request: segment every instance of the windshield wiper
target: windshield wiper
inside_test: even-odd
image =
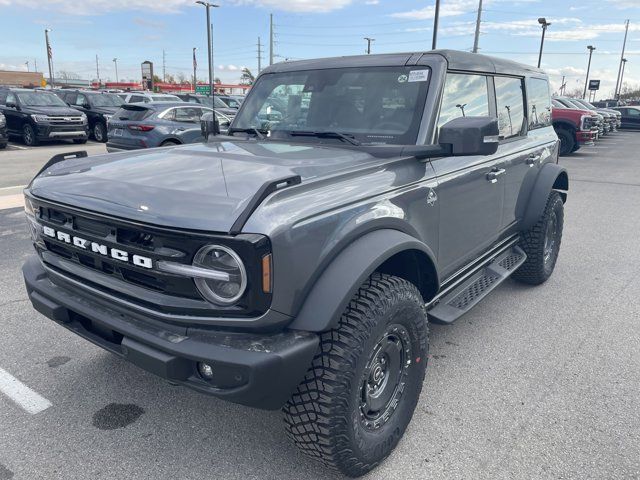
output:
[[[232,135],[237,132],[244,133],[252,133],[261,140],[265,139],[266,138],[262,132],[256,128],[252,127],[248,127],[250,128],[232,128],[228,130],[228,135]]]
[[[353,145],[359,146],[362,143],[356,139],[352,135],[344,134],[339,132],[323,131],[291,131],[288,133],[292,136],[313,136],[319,138],[334,138],[343,140]]]

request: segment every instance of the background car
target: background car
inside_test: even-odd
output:
[[[200,119],[205,112],[212,112],[212,109],[200,105],[186,104],[180,101],[172,103],[160,102],[124,104],[112,117],[108,125],[108,134],[107,151],[111,152],[199,142],[203,140],[200,124]]]
[[[593,145],[598,133],[598,128],[596,124],[597,116],[589,110],[572,108],[568,108],[558,101],[554,99],[552,102],[552,123],[555,131],[560,141],[559,155],[564,156],[576,151],[583,145]]]
[[[204,105],[210,108],[214,108],[217,112],[221,113],[230,118],[233,119],[237,113],[237,109],[230,108],[218,95],[213,97],[199,94],[178,94],[179,98],[186,102],[197,103]]]
[[[0,149],[5,149],[8,143],[8,135],[6,125],[6,118],[1,112],[0,115]]]
[[[138,103],[161,102],[178,102],[182,100],[176,95],[164,94],[160,94],[149,92],[130,92],[123,96],[125,103]],[[122,97],[123,93],[118,95]]]
[[[242,102],[237,99],[233,96],[229,95],[216,95],[216,97],[223,101],[228,107],[237,110],[239,109],[242,103]]]
[[[37,146],[41,141],[48,140],[70,139],[77,143],[86,143],[88,136],[87,116],[77,110],[71,108],[55,94],[49,91],[18,88],[0,89],[0,110],[6,118],[7,129],[10,136],[20,136],[26,146]]]
[[[95,140],[99,142],[107,142],[107,122],[124,102],[121,98],[114,94],[110,93],[103,93],[95,91],[75,90],[59,90],[55,93],[70,106],[84,113],[88,117],[89,131]]]
[[[640,129],[640,107],[636,106],[626,106],[624,107],[612,107],[617,111],[621,113],[621,121],[622,123],[621,128],[628,129]]]

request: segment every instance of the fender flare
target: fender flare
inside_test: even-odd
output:
[[[380,229],[363,235],[349,245],[337,255],[324,271],[314,285],[293,322],[289,325],[289,329],[317,332],[325,331],[337,326],[341,316],[346,309],[348,304],[365,280],[381,265],[395,254],[408,250],[416,250],[427,255],[432,264],[436,266],[435,257],[427,245],[415,238],[398,230]]]
[[[538,220],[542,214],[546,205],[549,195],[553,189],[560,191],[563,201],[566,202],[567,194],[569,187],[568,175],[566,169],[554,163],[548,163],[543,165],[531,192],[526,210],[523,217],[522,230],[527,230],[533,226]]]

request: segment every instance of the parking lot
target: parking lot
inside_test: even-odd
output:
[[[553,277],[541,287],[527,287],[510,280],[454,325],[431,327],[431,357],[422,396],[406,435],[388,461],[366,478],[394,479],[625,479],[640,478],[640,241],[640,170],[638,163],[640,133],[623,131],[607,136],[594,147],[587,147],[559,160],[569,171],[571,181],[560,257]],[[20,189],[54,153],[86,149],[92,154],[104,152],[104,145],[90,142],[86,145],[54,145],[27,149],[15,143],[0,154],[0,316],[3,334],[0,351],[0,384],[10,374],[39,395],[31,414],[0,393],[0,480],[116,478],[155,479],[248,478],[335,478],[322,467],[302,456],[284,435],[280,412],[263,412],[223,402],[180,387],[174,387],[104,351],[51,322],[33,310],[24,290],[20,269],[32,249],[20,203]]]

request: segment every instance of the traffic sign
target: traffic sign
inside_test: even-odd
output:
[[[210,95],[210,86],[208,85],[196,85],[196,93],[199,94]]]
[[[591,91],[595,91],[599,90],[600,82],[600,80],[590,80],[588,89]]]

